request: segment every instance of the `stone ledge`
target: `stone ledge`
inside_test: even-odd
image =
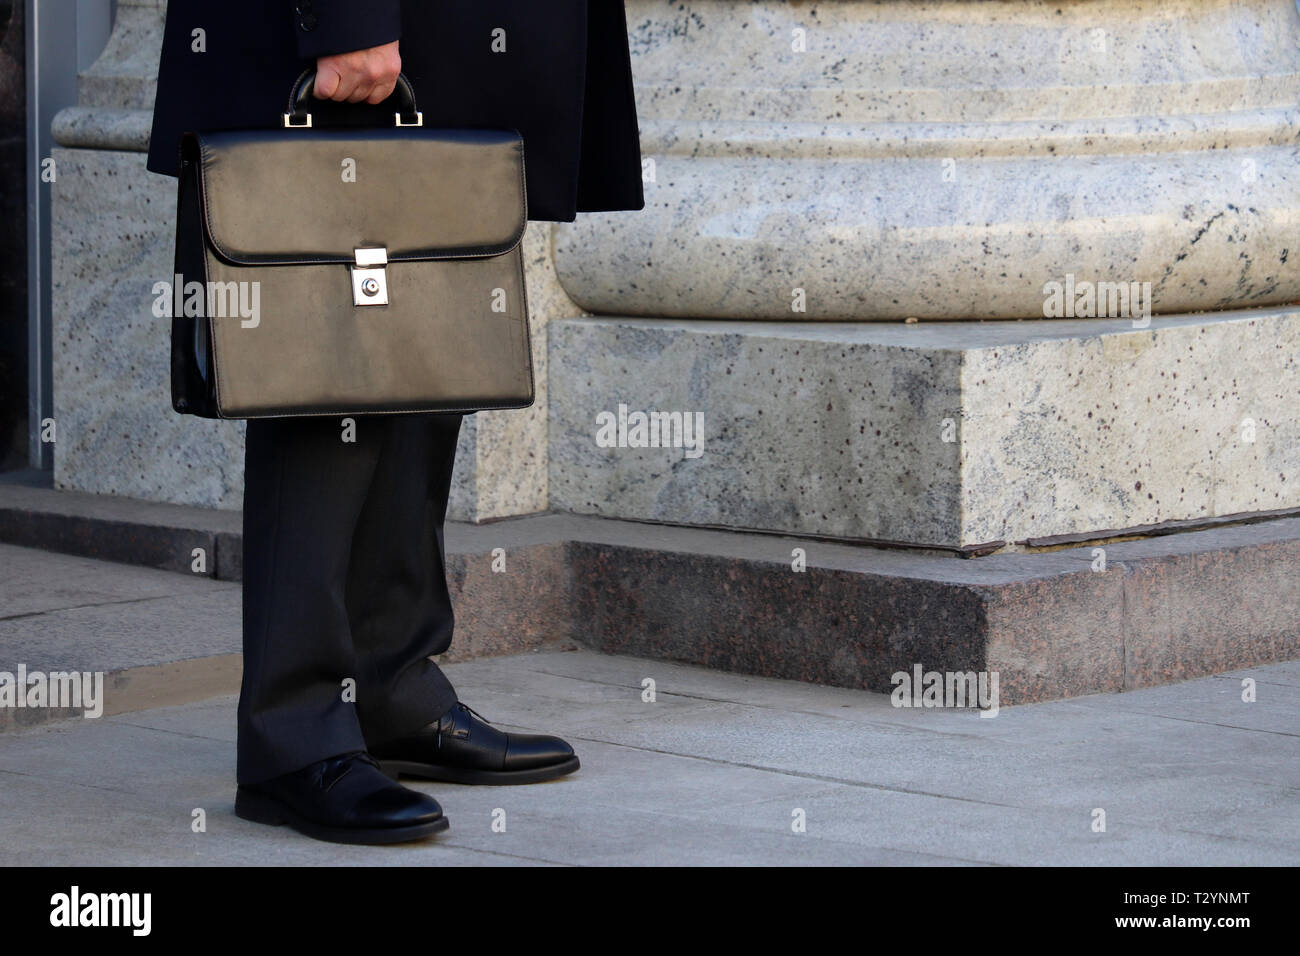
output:
[[[111,496],[7,484],[0,486],[0,541],[10,544],[190,574],[194,573],[194,548],[204,549],[204,570],[199,575],[236,582],[242,576],[238,544],[242,538],[242,514],[235,512],[150,502]]]
[[[1107,571],[1095,572],[1092,547],[971,559],[805,539],[548,514],[475,526],[452,523],[447,530],[449,576],[457,613],[456,660],[571,642],[606,651],[699,664],[720,669],[878,691],[890,690],[890,674],[919,664],[928,670],[997,670],[1003,703],[1012,704],[1155,685],[1247,666],[1300,658],[1300,517],[1106,545]],[[102,557],[102,540],[116,535],[129,544],[113,551],[119,559],[173,568],[178,562],[160,558],[168,549],[206,535],[226,535],[229,548],[238,549],[237,514],[0,486],[0,541],[38,545],[32,529],[41,529],[63,548]],[[793,549],[805,550],[808,571],[791,570]],[[493,551],[504,548],[507,573],[492,572]],[[231,623],[230,650],[237,650],[237,624]],[[165,657],[138,666],[169,665]],[[141,692],[157,685],[141,677]]]
[[[53,118],[50,132],[55,143],[66,148],[83,148],[143,153],[148,151],[152,125],[152,113],[148,111],[75,106],[63,109]]]
[[[1115,319],[895,324],[588,318],[551,323],[550,497],[555,509],[610,517],[984,552],[1000,544],[1110,537],[1157,525],[1300,509],[1300,424],[1293,413],[1300,390],[1300,309],[1268,309],[1154,318],[1146,329]],[[596,415],[630,411],[674,411],[703,416],[704,454],[688,459],[681,448],[597,447]],[[1250,441],[1242,430],[1247,419],[1254,423]]]

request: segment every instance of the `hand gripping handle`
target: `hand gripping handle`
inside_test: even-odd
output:
[[[295,82],[288,98],[286,111],[283,115],[284,128],[311,128],[314,122],[309,107],[316,76],[315,70],[309,68],[302,73]],[[394,92],[386,102],[396,97],[398,108],[394,115],[394,127],[411,127],[423,125],[422,113],[418,110],[413,87],[405,74],[399,74]]]

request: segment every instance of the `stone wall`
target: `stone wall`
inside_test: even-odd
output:
[[[795,3],[784,0],[627,0],[648,207],[529,230],[526,241],[540,393],[533,410],[470,416],[459,453],[452,516],[478,520],[551,508],[612,517],[976,550],[1300,508],[1300,311],[1300,260],[1294,248],[1300,201],[1300,15],[1293,0],[916,0]],[[148,313],[148,286],[170,273],[172,183],[142,170],[162,2],[123,0],[110,49],[82,79],[82,105],[59,115],[55,220],[57,483],[62,487],[221,507],[239,507],[241,426],[181,419],[170,412],[166,388],[167,327]],[[696,459],[676,448],[601,447],[595,421],[620,406],[703,415],[708,449]],[[1138,285],[1125,311],[1044,313],[1051,282]]]

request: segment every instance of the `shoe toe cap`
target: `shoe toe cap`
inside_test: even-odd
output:
[[[573,759],[575,755],[573,747],[562,739],[553,735],[508,734],[504,769],[508,771],[531,769],[564,763]]]
[[[357,825],[375,827],[405,827],[434,822],[443,817],[443,811],[439,803],[430,796],[405,787],[395,785],[374,792],[360,799],[354,808],[353,816]]]

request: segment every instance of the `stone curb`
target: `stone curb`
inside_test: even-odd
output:
[[[1095,546],[971,559],[749,533],[665,526],[570,515],[544,514],[478,525],[447,525],[448,574],[458,621],[453,661],[575,642],[601,651],[686,662],[730,671],[887,692],[899,671],[998,671],[1004,705],[1158,685],[1248,666],[1300,658],[1300,518],[1286,518],[1105,545],[1106,570],[1096,571]],[[208,576],[238,581],[239,514],[40,489],[0,486],[0,542],[190,573],[191,548],[204,547],[216,556]],[[795,550],[802,549],[807,571],[792,569]]]

